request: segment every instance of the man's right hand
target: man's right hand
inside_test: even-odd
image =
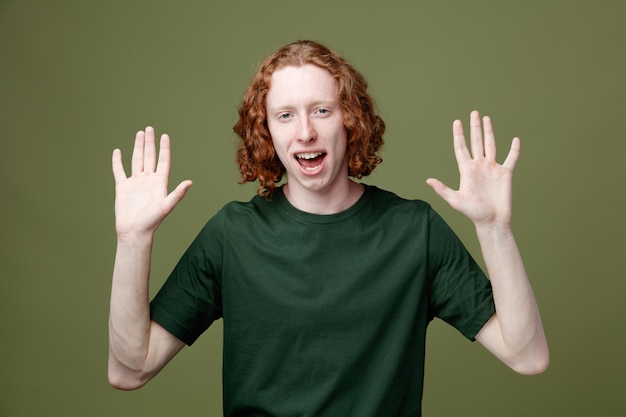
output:
[[[150,318],[149,297],[149,284],[152,242],[155,230],[183,197],[191,185],[192,181],[183,181],[168,195],[168,185],[170,169],[170,144],[168,135],[162,135],[158,160],[153,127],[137,133],[133,152],[131,177],[127,177],[122,162],[121,152],[117,149],[113,152],[112,165],[116,188],[115,206],[116,228],[118,240],[112,281],[109,329],[109,353],[108,374],[110,385],[120,389],[137,389],[159,372],[162,367],[183,348],[184,344]]]
[[[159,153],[157,158],[154,128],[148,126],[145,131],[137,132],[133,151],[131,167],[131,176],[127,177],[123,166],[121,152],[118,148],[114,150],[112,158],[112,168],[115,180],[116,189],[115,208],[116,230],[119,239],[131,235],[138,235],[153,234],[163,220],[182,199],[193,183],[188,180],[182,182],[169,194],[168,187],[170,168],[170,143],[169,136],[165,134],[161,136]]]

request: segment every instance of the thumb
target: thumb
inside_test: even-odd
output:
[[[439,180],[434,178],[428,178],[425,183],[430,186],[434,190],[436,194],[451,205],[454,198],[454,191]]]
[[[166,204],[169,212],[173,209],[184,197],[189,188],[194,184],[191,180],[187,180],[182,182],[167,196],[166,200]]]

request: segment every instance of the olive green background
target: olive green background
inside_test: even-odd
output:
[[[228,200],[251,198],[255,185],[237,186],[232,127],[241,95],[258,62],[278,46],[299,38],[316,39],[336,48],[364,73],[388,126],[382,164],[366,182],[393,190],[404,197],[427,199],[449,221],[473,253],[481,258],[470,222],[448,208],[423,182],[432,175],[456,186],[458,179],[451,144],[451,122],[476,108],[493,117],[502,158],[513,135],[522,137],[522,154],[514,182],[514,229],[540,304],[551,349],[551,368],[543,375],[528,378],[514,374],[477,344],[468,343],[456,331],[437,321],[430,328],[423,409],[426,416],[610,416],[624,412],[625,366],[625,189],[626,3],[619,1],[456,1],[348,2],[320,0],[315,2],[241,1],[0,1],[0,348],[0,416],[219,416],[221,411],[221,323],[217,323],[191,348],[185,349],[156,379],[137,392],[120,392],[108,387],[106,379],[108,301],[115,242],[110,151],[119,146],[128,164],[134,132],[150,124],[171,135],[173,143],[173,183],[190,177],[195,183],[184,201],[160,227],[154,250],[152,292],[158,287],[204,222]]]

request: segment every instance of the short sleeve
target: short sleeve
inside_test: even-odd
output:
[[[431,316],[440,318],[454,327],[470,340],[475,340],[475,336],[495,312],[491,285],[489,280],[462,243],[458,237],[438,214],[430,208],[429,218],[428,266],[429,286],[429,306]]]
[[[220,284],[222,251],[221,238],[222,234],[219,221],[215,216],[205,226],[183,255],[168,278],[151,303],[151,318],[189,346],[216,320],[222,316],[221,288]]]

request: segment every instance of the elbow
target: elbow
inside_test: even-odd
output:
[[[130,391],[138,389],[144,386],[148,382],[149,378],[144,378],[136,372],[130,372],[121,370],[111,366],[109,366],[108,373],[108,382],[110,386],[114,388],[119,390]]]
[[[548,369],[550,362],[550,356],[547,349],[544,351],[538,352],[526,358],[522,361],[517,362],[509,365],[516,373],[529,376],[536,375],[543,373]]]
[[[537,361],[534,363],[529,364],[525,364],[522,366],[517,366],[511,367],[515,372],[521,375],[531,376],[536,375],[543,373],[548,369],[549,365],[549,361]]]
[[[140,388],[144,385],[136,380],[132,380],[127,378],[122,378],[117,375],[112,375],[109,372],[108,378],[108,382],[110,386],[118,390],[129,391],[135,390]]]

